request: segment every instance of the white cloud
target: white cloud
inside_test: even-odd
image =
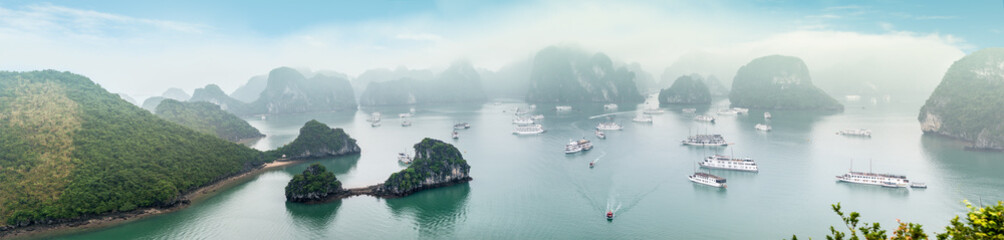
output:
[[[825,31],[826,25],[807,28],[792,23],[787,19],[775,19],[775,15],[744,11],[733,6],[694,2],[625,3],[602,2],[543,2],[534,4],[502,7],[462,19],[444,19],[432,14],[417,14],[363,22],[331,23],[309,27],[284,36],[271,37],[231,33],[205,25],[146,19],[47,5],[37,5],[21,9],[0,9],[0,46],[18,46],[0,48],[0,69],[9,70],[59,69],[73,71],[90,77],[113,92],[125,92],[141,101],[146,97],[159,94],[169,87],[180,87],[188,91],[214,82],[226,90],[233,90],[252,76],[262,74],[277,66],[308,67],[312,69],[329,69],[355,75],[372,68],[406,66],[410,68],[441,68],[458,59],[468,59],[477,66],[495,69],[515,60],[530,58],[538,50],[552,44],[572,43],[587,49],[606,53],[616,60],[641,63],[644,68],[656,75],[686,53],[699,50],[714,52],[730,48],[748,54],[738,64],[750,60],[748,55],[772,52],[808,56],[805,61],[817,61],[814,52],[826,52],[828,57],[855,59],[833,53],[850,52],[860,45],[836,44],[848,39],[858,43],[870,35]],[[930,38],[926,36],[889,34],[875,36],[895,42]],[[961,42],[953,37],[934,35],[942,41],[937,50]],[[859,10],[861,7],[847,6],[833,10]]]

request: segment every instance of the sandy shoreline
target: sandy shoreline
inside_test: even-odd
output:
[[[145,208],[123,213],[115,213],[97,216],[88,219],[48,225],[36,225],[0,232],[0,239],[15,239],[41,237],[48,237],[81,231],[86,231],[115,226],[148,217],[184,209],[191,205],[214,195],[218,192],[243,182],[268,170],[305,162],[310,160],[294,160],[292,161],[272,161],[252,170],[223,179],[182,195],[178,204],[167,208]]]

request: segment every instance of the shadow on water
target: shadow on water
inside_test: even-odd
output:
[[[911,189],[907,187],[908,188],[891,188],[879,186],[871,185],[858,184],[834,181],[836,184],[855,192],[856,193],[868,193],[869,195],[880,194],[887,194],[894,197],[901,198],[905,198],[909,196]]]
[[[285,205],[287,214],[291,216],[296,226],[305,228],[311,232],[322,232],[331,225],[335,215],[342,204],[342,200],[338,200],[322,204],[307,204],[286,202]]]
[[[282,169],[286,172],[292,174],[297,174],[301,173],[314,163],[318,163],[324,166],[327,170],[332,172],[336,175],[346,174],[356,166],[361,156],[360,154],[329,158],[323,158],[307,162],[304,164],[296,164]]]
[[[386,199],[385,202],[395,217],[406,216],[412,216],[415,224],[419,231],[421,238],[442,238],[452,233],[456,223],[466,218],[467,204],[470,188],[469,183],[464,183],[458,185],[422,191],[406,197],[393,199]]]

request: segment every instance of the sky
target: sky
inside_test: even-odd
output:
[[[866,61],[888,70],[883,77],[914,74],[928,85],[935,84],[950,64],[967,53],[990,47],[1000,47],[1004,38],[1004,1],[894,1],[792,1],[778,0],[744,1],[464,1],[456,0],[416,1],[21,1],[0,0],[0,71],[23,71],[45,69],[65,70],[87,76],[112,92],[125,93],[140,101],[176,86],[188,92],[213,82],[229,93],[254,76],[280,66],[339,71],[354,77],[368,69],[397,67],[442,69],[458,59],[467,59],[479,68],[494,70],[514,61],[525,60],[544,47],[557,44],[569,44],[610,55],[614,60],[639,63],[658,78],[668,66],[681,71],[703,71],[730,79],[736,68],[756,57],[775,53],[802,57],[814,72],[834,72]],[[696,57],[708,61],[702,65],[678,60]]]

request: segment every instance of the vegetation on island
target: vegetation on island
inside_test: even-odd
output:
[[[644,100],[637,88],[635,82],[635,73],[622,66],[615,67],[612,59],[603,53],[589,54],[579,48],[552,46],[539,51],[534,58],[530,76],[530,85],[526,98],[528,102],[549,103],[611,102],[638,103]]]
[[[228,112],[224,111],[217,105],[207,102],[181,102],[170,99],[162,101],[156,109],[156,115],[166,120],[173,122],[200,132],[214,135],[218,137],[229,141],[236,142],[246,139],[265,137],[260,131],[252,126],[242,119]]]
[[[360,149],[355,139],[353,139],[340,128],[331,128],[324,124],[316,120],[310,120],[304,124],[301,128],[297,137],[294,141],[274,150],[268,152],[269,156],[279,158],[284,156],[289,159],[310,158],[330,156],[336,156],[350,154],[359,153]]]
[[[922,125],[922,131],[929,133],[934,133],[973,142],[975,148],[995,149],[1000,150],[1004,149],[1004,105],[1004,48],[990,48],[977,51],[953,63],[944,76],[942,81],[934,91],[921,109],[918,118]]]
[[[314,163],[300,174],[295,174],[285,187],[285,195],[288,201],[297,202],[304,202],[322,200],[333,194],[343,191],[341,183],[332,172],[328,171],[324,166],[318,163]]]
[[[664,89],[660,92],[658,97],[660,105],[675,104],[709,104],[712,100],[711,92],[699,76],[690,76],[686,75],[680,77],[674,82],[670,88]]]
[[[737,107],[767,109],[825,110],[843,110],[843,105],[817,87],[813,85],[808,69],[804,62],[796,57],[773,55],[755,59],[738,70],[735,76],[729,97],[732,106]]]
[[[977,207],[968,202],[964,202],[969,210],[962,221],[959,216],[955,216],[944,229],[945,233],[930,233],[940,240],[1004,240],[1004,201],[1000,201],[995,205]],[[841,204],[837,203],[831,206],[834,212],[840,217],[848,232],[844,232],[836,227],[830,226],[830,234],[825,237],[829,240],[858,240],[862,239],[871,240],[882,240],[886,239],[901,240],[908,240],[929,239],[929,235],[924,232],[922,225],[913,223],[897,221],[897,228],[893,230],[891,237],[878,222],[869,224],[860,222],[860,213],[854,212],[845,215],[841,208]],[[792,235],[792,240],[798,240],[797,236]]]
[[[37,223],[48,223],[106,213],[128,211],[143,207],[167,206],[176,203],[180,194],[261,165],[266,159],[262,153],[253,149],[198,132],[162,119],[121,99],[118,95],[110,93],[85,77],[67,72],[47,70],[28,72],[0,72],[0,217],[7,225],[22,226]]]
[[[413,161],[409,167],[403,170],[392,174],[383,184],[380,191],[390,195],[404,195],[440,184],[470,180],[469,173],[470,167],[462,156],[460,151],[452,145],[435,139],[426,138],[414,146],[415,152],[415,156]]]

